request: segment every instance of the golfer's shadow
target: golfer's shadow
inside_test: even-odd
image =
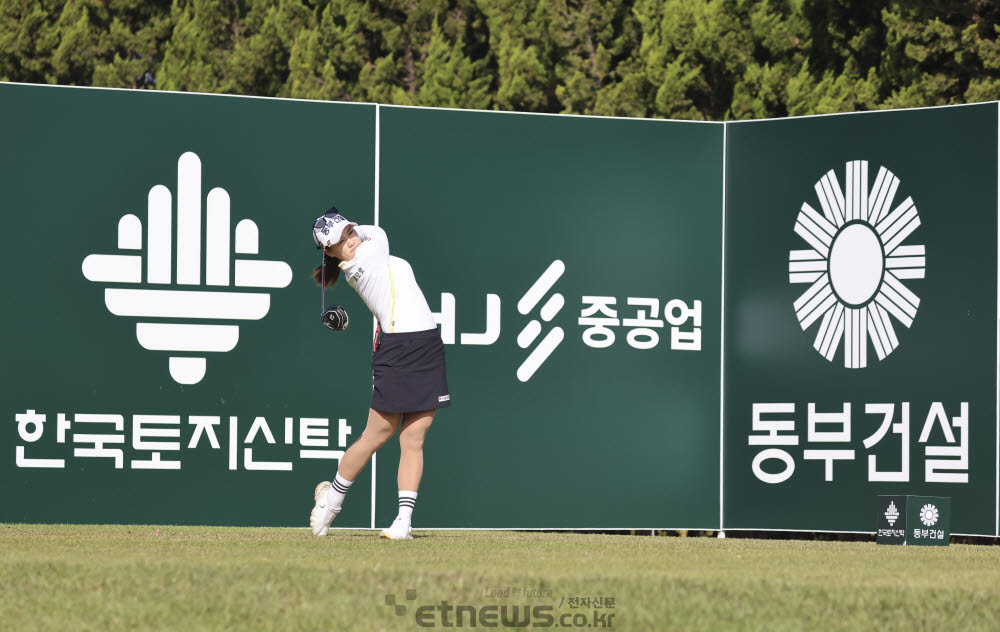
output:
[[[327,537],[334,536],[338,538],[352,538],[373,539],[373,532],[369,531],[364,532],[340,533],[331,530]],[[431,537],[429,534],[412,534],[413,540]],[[379,538],[375,534],[374,538],[380,540],[388,540],[389,539]]]

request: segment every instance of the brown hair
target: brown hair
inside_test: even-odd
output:
[[[339,265],[341,261],[324,253],[326,270],[325,275],[325,287],[332,287],[340,277],[340,270]],[[323,273],[322,266],[317,266],[312,273],[312,277],[318,285],[322,283]]]

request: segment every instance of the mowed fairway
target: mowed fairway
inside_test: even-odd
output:
[[[7,630],[200,629],[419,630],[415,615],[420,605],[436,606],[429,612],[434,629],[447,627],[439,604],[470,606],[477,616],[490,616],[495,604],[529,606],[563,620],[571,630],[607,621],[614,630],[857,630],[983,630],[1000,628],[1000,547],[956,545],[947,548],[885,547],[861,543],[469,531],[416,532],[411,542],[378,541],[371,531],[335,531],[325,538],[314,538],[308,530],[134,526],[0,525],[0,627]],[[605,618],[594,619],[594,607],[570,607],[569,597],[613,597],[615,607],[598,610]],[[401,617],[385,602],[387,592],[407,608]],[[406,601],[407,588],[416,591],[415,599]],[[446,622],[457,628],[453,609]],[[510,588],[508,597],[489,594]],[[524,589],[542,590],[526,597]],[[530,623],[548,623],[536,617]]]

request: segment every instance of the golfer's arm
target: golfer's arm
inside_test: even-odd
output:
[[[388,239],[386,233],[381,227],[365,225],[366,226],[358,226],[356,230],[362,239],[369,240],[371,245],[370,252],[376,263],[388,263],[390,254]]]

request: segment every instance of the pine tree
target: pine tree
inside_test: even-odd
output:
[[[290,90],[288,85],[291,50],[299,37],[308,38],[308,34],[315,29],[315,20],[313,12],[302,0],[280,0],[276,3],[270,0],[251,0],[247,13],[239,20],[230,46],[231,50],[225,57],[226,74],[221,89],[226,92],[266,96],[289,96]]]
[[[884,100],[887,107],[901,107],[958,103],[969,101],[997,99],[1000,95],[1000,58],[997,38],[1000,25],[1000,7],[986,0],[926,0],[922,2],[894,2],[881,11],[886,30],[887,49],[884,57],[883,72],[892,82],[892,93]]]
[[[161,59],[163,45],[172,31],[169,0],[151,2],[140,0],[109,0],[108,4],[111,21],[105,26],[112,53],[95,63],[92,80],[93,85],[116,87],[155,87],[155,73]]]
[[[543,28],[547,13],[544,5],[539,10],[539,2],[535,0],[497,0],[482,7],[489,35],[489,50],[488,65],[494,77],[494,109],[539,112],[559,111],[558,103],[553,96],[554,71],[546,65],[544,54]]]
[[[347,101],[358,97],[357,85],[368,55],[364,25],[368,22],[368,4],[347,0],[333,0],[322,9],[314,29],[298,34],[290,52],[289,65],[289,76],[286,86],[288,97],[337,100]]]
[[[84,0],[65,3],[55,25],[58,44],[53,51],[51,63],[53,75],[59,83],[73,85],[90,85],[93,76],[95,65],[99,60],[109,55],[111,47],[107,31],[102,26],[110,21],[107,8],[98,2]]]
[[[57,81],[51,66],[51,57],[58,43],[58,37],[55,26],[62,3],[55,0],[4,0],[0,5],[0,80],[35,83],[48,83]]]
[[[595,113],[598,92],[617,80],[616,67],[625,60],[637,43],[635,20],[628,4],[606,0],[548,0],[542,4],[547,14],[546,40],[549,44],[548,59],[556,79],[555,94],[563,113]]]
[[[733,93],[734,77],[741,75],[749,58],[752,43],[749,34],[741,28],[723,0],[710,0],[706,2],[693,2],[689,0],[640,0],[636,5],[636,12],[642,31],[637,70],[648,84],[647,115],[691,119],[721,119],[727,114]]]
[[[158,87],[163,89],[204,92],[222,92],[227,83],[228,77],[227,57],[232,47],[232,36],[238,25],[237,7],[233,4],[223,4],[213,0],[174,0],[171,10],[172,34],[164,49],[164,55],[158,74]]]
[[[420,82],[416,101],[421,105],[427,106],[474,109],[487,109],[493,100],[489,90],[491,78],[487,73],[483,60],[474,61],[464,54],[464,42],[460,39],[450,40],[434,20],[425,58],[419,64],[418,71]]]
[[[740,18],[741,28],[746,30],[750,36],[745,65],[732,68],[734,82],[732,99],[727,117],[735,119],[764,118],[788,115],[789,87],[806,63],[804,41],[808,28],[805,19],[785,0],[766,0],[761,2],[740,2],[735,12]]]

